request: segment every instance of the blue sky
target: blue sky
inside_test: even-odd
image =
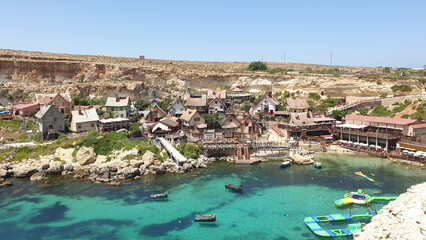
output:
[[[182,60],[217,61],[284,61],[284,50],[287,62],[325,64],[330,64],[330,52],[333,51],[333,65],[383,66],[402,67],[421,67],[426,64],[426,1],[321,1],[317,0],[271,1],[241,1],[235,0],[195,1],[96,1],[92,0],[80,1],[34,1],[6,0],[1,2],[0,27],[1,32],[0,48],[9,49],[65,53],[133,57],[144,55],[148,58]]]

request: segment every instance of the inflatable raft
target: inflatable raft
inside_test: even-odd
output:
[[[375,213],[371,212],[367,212],[366,214],[362,214],[349,216],[348,214],[330,214],[326,216],[320,216],[308,217],[304,219],[305,224],[307,225],[314,234],[323,237],[331,237],[350,236],[357,232],[361,230],[362,227],[360,223],[356,223],[348,224],[347,228],[326,230],[319,225],[319,223],[323,223],[335,221],[345,221],[356,218],[361,218],[372,217],[376,215]]]
[[[364,174],[360,171],[359,172],[355,172],[356,175],[359,176],[363,177],[370,181],[375,181],[373,179]]]
[[[359,189],[358,190],[357,192],[353,192],[347,193],[345,194],[343,199],[337,200],[335,201],[335,205],[340,207],[352,204],[367,204],[371,203],[373,199],[370,195],[366,194],[363,190]]]

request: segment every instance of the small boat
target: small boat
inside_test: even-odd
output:
[[[320,162],[316,161],[313,165],[314,165],[314,167],[318,169],[322,168],[322,164]]]
[[[284,161],[280,163],[280,168],[285,168],[290,166],[291,165],[290,161]]]
[[[242,189],[242,185],[232,185],[228,183],[225,185],[225,188],[231,190],[235,191],[239,191],[242,192],[243,188]]]
[[[195,215],[195,220],[193,221],[198,222],[215,222],[216,220],[216,213],[212,215]]]
[[[152,199],[163,199],[168,198],[168,192],[166,191],[165,193],[157,194],[151,194],[150,197]]]

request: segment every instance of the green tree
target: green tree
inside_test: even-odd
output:
[[[258,61],[256,62],[251,62],[248,67],[247,69],[251,71],[266,71],[267,69],[267,67],[265,63]]]
[[[142,136],[140,128],[138,124],[139,123],[134,123],[129,129],[130,133],[130,136],[133,137],[140,137]]]
[[[203,116],[205,119],[207,126],[208,129],[220,129],[221,127],[221,123],[218,112],[217,113],[213,115],[205,114]]]
[[[389,110],[384,106],[376,106],[373,110],[370,115],[372,116],[381,117],[387,117],[391,116],[392,112]]]
[[[314,99],[312,100],[318,101],[322,98],[321,97],[318,93],[311,92],[310,94],[309,92],[309,98]]]
[[[74,105],[79,106],[87,106],[89,105],[89,101],[87,99],[81,98],[77,96],[75,97],[73,97],[72,100],[74,103]]]
[[[332,113],[336,118],[336,119],[340,121],[346,116],[347,112],[338,110],[333,110]]]
[[[149,105],[149,103],[146,99],[142,98],[140,99],[139,99],[135,102],[134,106],[138,111],[142,111],[146,109]]]

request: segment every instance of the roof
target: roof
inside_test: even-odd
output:
[[[100,122],[103,123],[111,123],[115,122],[130,121],[128,120],[130,119],[126,118],[119,117],[117,118],[101,119]]]
[[[179,124],[180,123],[173,120],[170,118],[164,118],[160,120],[161,123],[167,126],[172,127],[177,127]]]
[[[157,102],[161,102],[161,99],[157,98],[153,98],[155,99],[151,99],[150,102],[151,103],[155,101]]]
[[[367,125],[363,125],[347,124],[339,124],[341,125],[336,125],[336,127],[345,128],[357,129],[361,129],[367,127]]]
[[[232,92],[243,92],[244,90],[239,87],[236,87],[235,90],[234,88]]]
[[[275,115],[288,115],[291,114],[287,111],[275,111]]]
[[[236,122],[232,122],[227,124],[223,126],[222,127],[222,128],[227,129],[234,128],[238,128],[238,126],[234,123]]]
[[[207,124],[200,124],[196,126],[198,127],[197,128],[201,129],[206,128],[207,128]]]
[[[336,121],[336,119],[328,117],[318,117],[313,119],[314,121],[314,122],[329,121]]]
[[[291,120],[292,124],[297,125],[311,125],[315,124],[315,123],[310,113],[305,112],[303,113],[292,113],[291,116]]]
[[[35,106],[38,106],[38,103],[29,103],[25,104],[20,104],[13,106],[13,109],[17,109],[18,110],[27,108]]]
[[[174,99],[170,104],[167,109],[168,110],[170,110],[175,104],[179,102],[183,105],[181,101],[178,99]]]
[[[241,124],[244,124],[249,118],[252,122],[256,122],[248,115],[241,120]]]
[[[155,105],[154,108],[154,110],[157,109],[162,113],[162,115],[166,116],[167,114],[162,108],[157,105]]]
[[[153,125],[149,127],[152,129],[151,132],[155,132],[158,129],[165,131],[170,131],[169,127],[166,125],[160,122],[158,122]]]
[[[290,109],[306,109],[310,108],[309,104],[308,104],[306,99],[303,99],[287,98],[287,107]]]
[[[184,113],[180,118],[181,119],[185,121],[190,121],[192,118],[197,112],[197,110],[195,110],[187,109]]]
[[[225,108],[226,106],[226,104],[220,99],[216,97],[217,98],[215,98],[207,104],[209,105],[215,101],[216,100],[218,100],[220,104],[222,104]]]
[[[215,91],[211,90],[208,90],[207,98],[210,99],[217,98],[221,99],[225,99],[227,95],[227,91],[225,90],[219,90]]]
[[[240,120],[239,120],[235,117],[232,115],[228,115],[227,117],[221,120],[221,125],[222,125],[229,119],[233,119],[240,124],[241,124]]]
[[[67,93],[57,93],[53,94],[35,94],[35,99],[37,103],[41,104],[45,104],[50,102],[59,94],[65,100],[69,102],[71,102],[71,98],[69,94]]]
[[[268,94],[264,94],[264,95],[260,101],[256,104],[254,108],[255,108],[260,104],[262,103],[265,98],[270,100],[274,105],[278,105],[278,102],[272,98],[269,97]]]
[[[420,123],[422,124],[418,124],[410,125],[411,128],[416,129],[422,128],[426,128],[426,123]]]
[[[149,111],[138,111],[139,114],[143,115],[143,118],[147,118],[148,114],[152,111],[147,110]]]
[[[345,120],[355,120],[372,122],[389,124],[404,125],[409,125],[419,121],[418,120],[408,119],[397,118],[383,117],[377,117],[358,115],[346,115]]]
[[[99,121],[99,117],[95,109],[90,109],[86,110],[81,110],[73,111],[71,112],[72,118],[76,123],[86,122]]]
[[[114,107],[124,107],[128,105],[130,101],[130,98],[128,97],[117,97],[119,98],[112,97],[108,97],[106,102],[105,106]]]
[[[207,104],[207,100],[206,95],[202,94],[201,97],[190,97],[190,95],[187,99],[186,105],[189,106],[206,106]]]
[[[42,108],[36,113],[35,117],[39,119],[43,118],[46,113],[51,109],[49,108],[52,108],[57,109],[52,105],[48,105]]]

